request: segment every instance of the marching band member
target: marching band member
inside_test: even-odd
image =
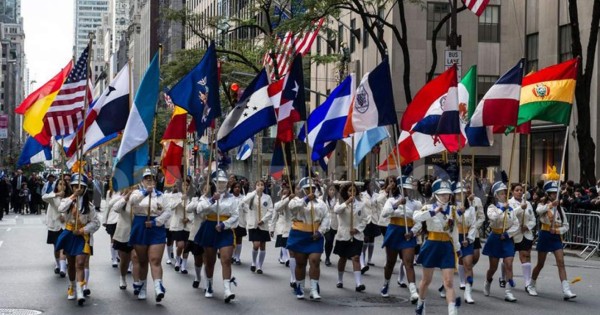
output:
[[[421,211],[415,211],[412,218],[417,222],[426,223],[428,232],[427,239],[423,245],[417,260],[423,267],[423,276],[420,283],[416,314],[423,314],[425,307],[425,300],[429,285],[432,279],[434,268],[440,268],[442,272],[444,287],[446,292],[446,300],[448,304],[448,314],[457,314],[457,307],[461,298],[454,299],[455,295],[453,286],[454,270],[456,267],[456,258],[461,256],[460,249],[460,245],[456,223],[456,209],[450,205],[450,196],[452,193],[450,183],[442,179],[438,179],[432,183],[432,190],[436,201],[423,207]]]
[[[119,215],[113,211],[111,211],[111,205],[112,207],[111,200],[114,204],[117,200],[116,198],[112,198],[111,191],[107,192],[106,199],[108,203],[106,210],[104,221],[104,226],[111,239],[110,246],[111,257],[112,267],[117,269],[118,263],[118,255],[117,250],[114,249],[114,236]]]
[[[131,232],[132,219],[133,215],[131,206],[128,201],[133,191],[132,187],[119,192],[114,193],[109,203],[109,211],[119,214],[113,238],[113,248],[118,251],[120,259],[119,267],[120,275],[120,281],[119,286],[121,290],[125,290],[127,286],[126,275],[129,271],[129,266],[132,265],[132,275],[134,282],[134,288],[139,287],[139,263],[135,251],[133,251],[133,247],[129,245],[129,241]],[[134,290],[134,295],[138,295],[140,290]]]
[[[62,233],[65,219],[62,213],[58,210],[62,199],[66,196],[70,196],[72,194],[69,184],[68,186],[64,179],[59,179],[55,186],[53,191],[42,196],[42,200],[48,204],[46,214],[46,220],[45,222],[48,230],[47,241],[45,243],[55,245],[58,237]],[[66,257],[63,251],[55,249],[54,254],[56,264],[54,272],[62,278],[66,276],[67,267],[66,262]]]
[[[304,292],[303,287],[306,274],[306,264],[310,264],[309,274],[310,280],[310,299],[321,300],[319,293],[320,263],[321,254],[323,253],[324,238],[323,235],[329,228],[329,215],[326,205],[320,200],[311,191],[316,187],[310,179],[305,177],[300,181],[298,186],[302,188],[304,195],[303,197],[297,196],[289,202],[289,207],[292,213],[292,228],[290,232],[287,244],[287,248],[292,252],[297,264],[295,269],[296,281],[294,289],[297,299],[304,299]]]
[[[273,234],[277,234],[276,247],[281,247],[281,257],[283,257],[283,262],[280,258],[280,263],[284,263],[289,268],[290,274],[290,286],[293,288],[296,281],[295,275],[296,261],[291,251],[286,249],[292,222],[292,214],[289,207],[289,201],[295,198],[291,191],[291,188],[284,186],[281,191],[281,198],[274,206],[274,214],[272,219],[270,228]]]
[[[569,231],[569,224],[565,213],[557,196],[558,192],[558,181],[549,181],[544,184],[544,190],[548,195],[545,203],[540,203],[536,210],[539,216],[541,225],[538,241],[536,248],[538,252],[538,262],[533,270],[531,283],[528,289],[531,295],[537,296],[536,281],[541,271],[544,266],[547,255],[550,251],[554,254],[559,276],[562,285],[563,299],[568,300],[577,297],[571,290],[567,277],[564,259],[562,235]]]
[[[71,181],[70,185],[73,190],[73,194],[67,198],[63,198],[59,206],[58,211],[64,214],[66,223],[65,228],[58,238],[55,244],[55,250],[64,250],[67,257],[68,265],[68,272],[70,283],[68,290],[68,299],[71,300],[76,298],[80,306],[85,302],[84,287],[86,283],[84,271],[85,267],[86,259],[92,252],[90,245],[90,236],[100,228],[100,222],[97,216],[88,194],[86,194],[87,186],[87,178],[81,174],[76,174],[71,177]]]
[[[518,301],[511,292],[515,285],[513,278],[513,270],[512,265],[515,253],[513,239],[520,229],[519,222],[514,210],[507,202],[507,187],[503,182],[499,181],[492,185],[491,189],[497,203],[489,205],[487,211],[490,227],[493,231],[489,236],[483,249],[483,254],[489,256],[489,268],[486,275],[486,280],[484,290],[484,295],[489,297],[491,284],[494,274],[498,268],[499,260],[502,259],[508,285],[505,289],[505,301],[512,302]]]
[[[472,297],[473,277],[473,262],[474,244],[476,237],[476,226],[477,217],[475,208],[467,198],[465,198],[465,202],[463,206],[461,198],[466,197],[467,191],[464,187],[464,183],[458,182],[454,184],[453,191],[455,200],[455,204],[457,208],[457,224],[462,255],[459,260],[459,268],[462,267],[463,273],[466,278],[464,297],[466,303],[471,304],[475,304]]]
[[[206,190],[210,192],[209,197],[199,199],[196,212],[207,219],[202,223],[195,237],[194,241],[204,248],[205,266],[207,281],[205,292],[205,297],[212,298],[213,294],[212,281],[217,253],[219,250],[221,263],[224,288],[224,300],[226,304],[232,301],[235,297],[231,290],[231,284],[237,285],[234,278],[231,274],[231,266],[234,242],[234,229],[238,220],[238,200],[227,192],[227,186],[228,178],[226,174],[223,170],[218,170],[211,174],[215,177],[216,185],[210,181]]]
[[[255,190],[244,197],[243,202],[248,206],[244,208],[246,216],[246,226],[248,230],[249,239],[253,244],[251,271],[259,274],[263,273],[262,268],[266,254],[266,242],[270,242],[269,227],[269,223],[273,214],[273,204],[270,196],[264,193],[265,185],[265,180],[258,180],[255,185]]]
[[[151,169],[146,169],[143,174],[143,179],[141,188],[133,191],[128,199],[134,215],[129,243],[133,246],[137,254],[140,267],[139,272],[140,279],[139,286],[133,288],[138,291],[138,299],[146,299],[146,282],[149,263],[152,277],[154,281],[154,289],[156,302],[160,302],[165,296],[165,289],[162,280],[163,272],[161,262],[164,250],[166,237],[166,229],[164,225],[171,215],[169,209],[165,207],[162,192],[155,189],[155,179]]]
[[[184,250],[190,235],[190,220],[187,216],[183,200],[187,197],[175,188],[172,193],[167,193],[162,196],[166,207],[170,210],[172,215],[170,219],[170,224],[169,228],[176,246],[175,255],[175,263],[174,267],[175,271],[179,271],[183,274],[187,274],[187,264],[188,254]],[[182,183],[187,192],[191,184],[187,180]]]
[[[238,223],[234,230],[235,236],[235,246],[232,260],[235,265],[241,265],[241,261],[240,258],[242,249],[243,241],[243,237],[247,235],[246,224],[246,211],[244,211],[246,204],[242,202],[243,198],[245,195],[243,192],[242,186],[240,182],[230,182],[230,192],[234,197],[238,199],[238,203],[239,207],[238,210],[239,216]]]
[[[515,244],[515,248],[519,253],[523,275],[525,282],[525,290],[531,295],[528,289],[531,283],[532,266],[531,265],[531,251],[533,243],[533,230],[536,226],[536,220],[532,206],[524,197],[524,190],[522,184],[514,184],[512,187],[512,197],[509,201],[510,208],[513,208],[516,216],[519,220],[519,228],[513,239]]]
[[[480,230],[482,226],[485,221],[485,216],[483,204],[481,199],[473,194],[473,191],[470,183],[466,182],[465,184],[467,200],[468,200],[469,204],[475,208],[476,221],[475,222],[475,239],[473,243],[473,249],[472,262],[473,268],[478,262],[480,257],[481,247],[482,249],[480,238]],[[460,282],[460,288],[461,290],[465,289],[466,285],[465,286],[466,280],[465,271],[463,265],[459,265],[458,270]]]
[[[207,195],[209,187],[205,182],[195,194],[197,194],[187,203],[186,207],[189,229],[189,234],[184,253],[189,254],[191,252],[194,257],[194,262],[195,278],[192,284],[192,288],[200,288],[202,269],[204,261],[203,255],[204,253],[204,249],[194,241],[195,237],[199,230],[204,217],[196,211],[196,210],[201,199],[207,199]]]
[[[377,200],[378,194],[374,190],[375,183],[370,181],[365,181],[364,191],[361,194],[361,200],[363,201],[365,208],[365,213],[367,217],[367,225],[364,231],[364,241],[361,256],[361,267],[370,266],[374,266],[372,260],[374,249],[374,244],[375,238],[381,235],[381,230],[377,224],[379,219],[379,212],[377,208]]]
[[[323,196],[323,199],[322,199],[326,206],[329,214],[330,220],[330,229],[324,234],[325,240],[325,266],[331,266],[330,257],[334,246],[335,236],[337,232],[338,226],[337,216],[334,212],[334,207],[338,204],[339,194],[336,185],[332,185],[327,188],[327,194]]]
[[[335,238],[335,243],[334,254],[339,256],[337,267],[338,273],[338,279],[337,288],[343,288],[343,277],[347,260],[350,259],[352,262],[355,281],[356,285],[355,292],[363,292],[366,288],[362,281],[360,258],[363,246],[363,242],[364,236],[363,232],[367,223],[367,215],[364,209],[364,204],[361,200],[354,182],[350,184],[346,184],[342,187],[340,195],[340,203],[333,208],[338,220],[338,231]]]
[[[387,228],[382,247],[386,247],[386,264],[384,270],[384,284],[381,290],[381,296],[385,297],[389,297],[389,282],[399,254],[406,269],[406,273],[409,283],[410,298],[412,303],[416,303],[419,297],[415,281],[414,260],[416,243],[416,235],[420,232],[422,224],[413,220],[414,213],[422,208],[422,204],[418,201],[413,199],[408,196],[413,187],[412,183],[413,181],[412,177],[404,176],[398,177],[398,184],[393,186],[389,193],[389,197],[386,202],[381,213],[382,217],[390,219],[390,223]],[[402,195],[400,189],[404,189]]]

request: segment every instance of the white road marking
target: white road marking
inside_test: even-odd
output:
[[[8,228],[7,228],[6,232],[7,230],[7,232],[12,230],[11,229],[10,227]]]
[[[3,242],[4,241],[0,241],[0,248],[2,246]]]

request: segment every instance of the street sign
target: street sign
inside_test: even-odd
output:
[[[8,115],[6,114],[0,114],[0,139],[7,139],[8,137]]]
[[[457,77],[459,81],[461,80],[462,76],[462,51],[458,50],[445,50],[445,55],[444,59],[445,65],[445,71],[449,68],[454,64],[458,65],[457,66]]]

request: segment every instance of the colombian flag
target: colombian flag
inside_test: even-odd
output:
[[[44,146],[48,146],[50,143],[50,137],[44,129],[43,119],[50,106],[58,93],[71,70],[73,63],[71,60],[61,71],[46,83],[28,96],[14,111],[18,114],[24,115],[23,125],[23,129]]]
[[[575,92],[578,64],[578,57],[568,61],[549,67],[543,69],[535,73],[525,76],[522,81],[518,118],[518,125],[535,119],[569,125],[570,117]]]

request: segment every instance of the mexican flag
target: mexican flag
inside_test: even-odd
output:
[[[578,59],[575,58],[570,60],[541,70],[523,78],[520,99],[518,118],[518,125],[533,120],[540,120],[569,125],[570,117],[573,102],[577,75]]]

